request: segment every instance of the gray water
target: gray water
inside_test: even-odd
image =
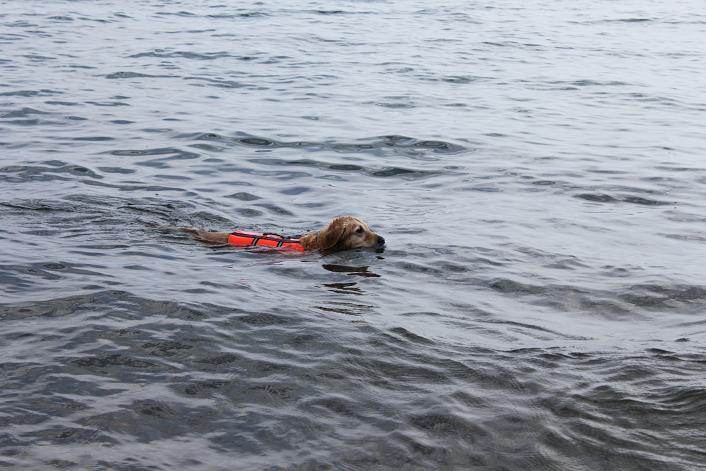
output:
[[[11,469],[174,470],[289,469],[706,470],[706,234],[706,81],[706,10],[702,1],[584,1],[388,2],[34,1],[0,1],[0,467]],[[190,226],[221,230],[243,229],[295,234],[317,229],[339,213],[361,216],[388,240],[386,251],[295,255],[201,245],[167,227]]]

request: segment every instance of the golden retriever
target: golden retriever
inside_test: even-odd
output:
[[[295,240],[300,250],[317,250],[325,254],[360,248],[382,248],[385,244],[385,239],[370,229],[367,223],[360,219],[352,216],[341,216],[335,218],[324,228],[316,232],[308,233],[296,239],[284,238],[288,240]],[[224,232],[211,232],[204,230],[188,228],[182,228],[178,230],[191,234],[196,240],[211,244],[230,244],[232,233]],[[253,245],[257,245],[254,241]]]

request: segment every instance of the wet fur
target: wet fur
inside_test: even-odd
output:
[[[358,218],[351,216],[340,216],[331,221],[326,227],[316,232],[309,233],[299,238],[300,242],[306,250],[317,250],[325,254],[359,248],[365,248],[382,247],[385,243],[384,238],[372,231],[367,223]],[[229,232],[210,232],[205,230],[189,228],[180,228],[179,230],[190,234],[198,241],[211,244],[227,244]]]

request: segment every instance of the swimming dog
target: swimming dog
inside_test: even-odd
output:
[[[212,232],[202,229],[182,228],[178,230],[191,234],[196,240],[210,244],[225,244],[241,246],[255,246],[260,245],[272,247],[282,247],[305,251],[313,251],[317,250],[324,254],[328,254],[346,250],[361,248],[382,248],[385,244],[385,239],[370,229],[369,225],[361,219],[351,216],[342,216],[334,218],[324,229],[306,234],[297,238],[292,238],[271,234],[258,234],[247,232]]]

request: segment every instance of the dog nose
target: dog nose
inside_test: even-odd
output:
[[[377,241],[379,245],[383,245],[385,244],[385,240],[382,236],[378,236]]]

